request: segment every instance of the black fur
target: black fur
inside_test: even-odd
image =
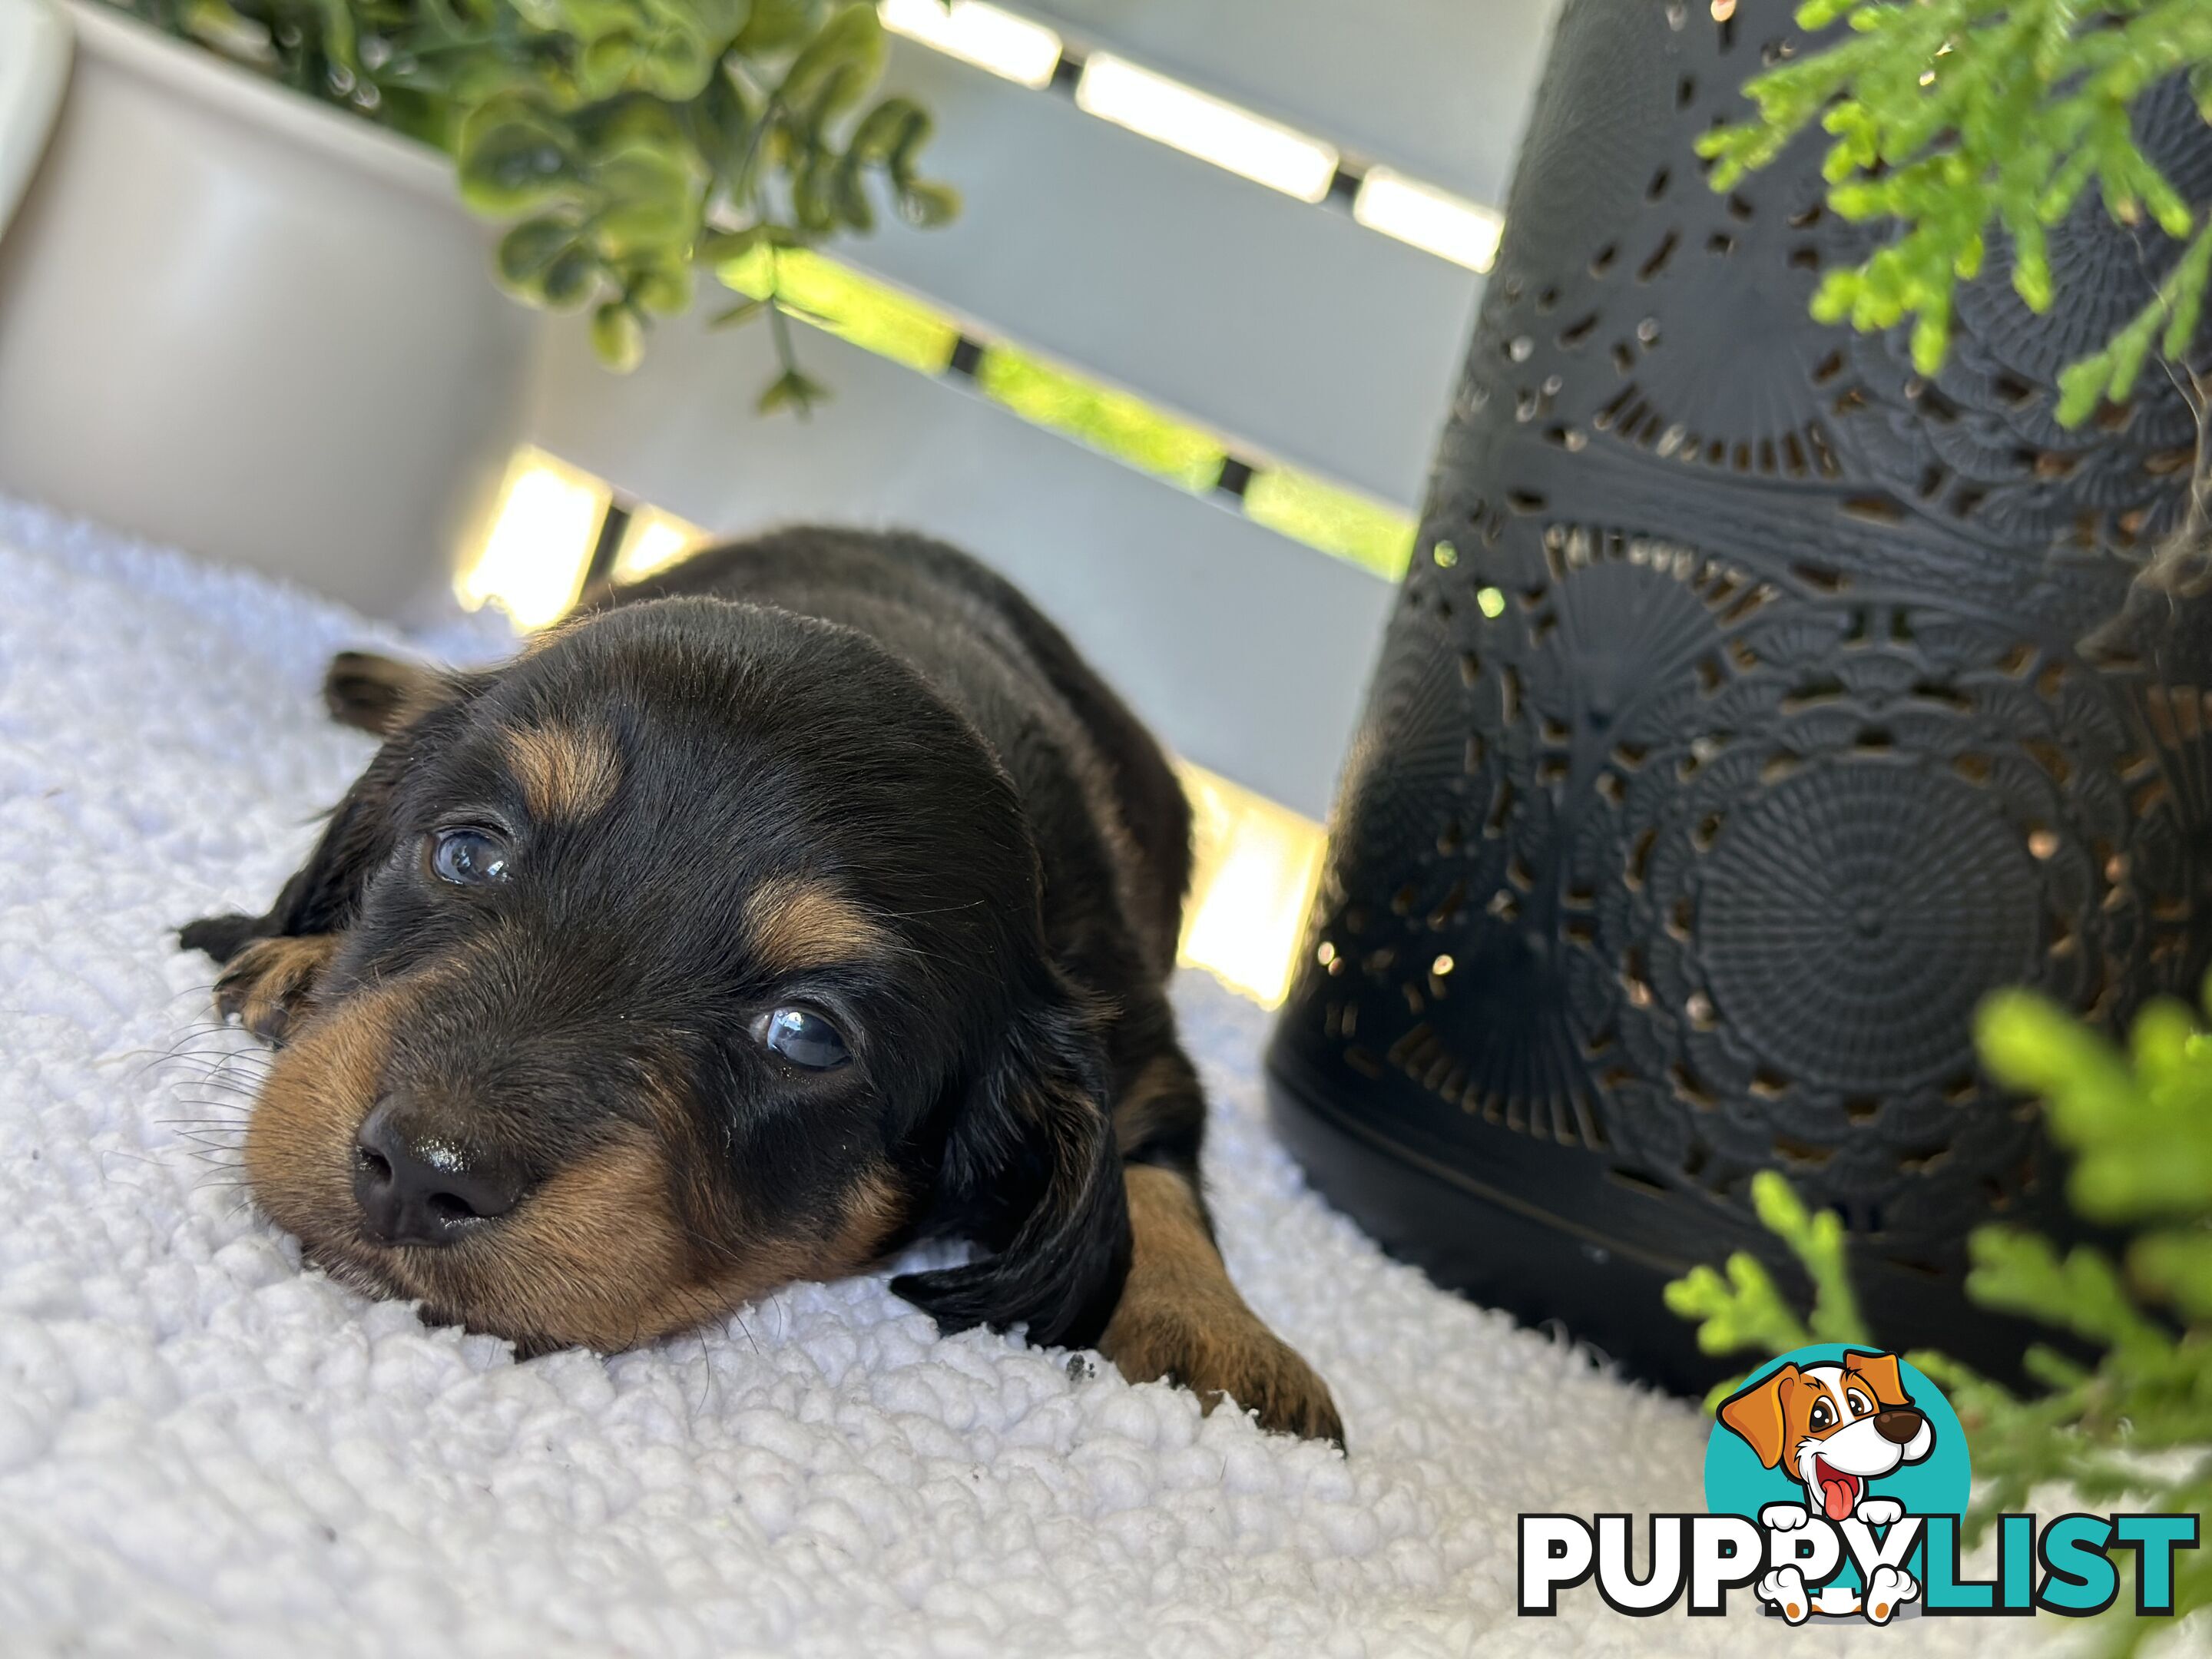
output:
[[[246,1138],[246,1175],[263,1206],[336,1272],[534,1351],[577,1342],[616,1348],[713,1316],[794,1276],[842,1273],[915,1237],[971,1238],[976,1261],[892,1281],[946,1328],[1024,1326],[1034,1341],[1099,1346],[1135,1382],[1164,1376],[1255,1408],[1267,1427],[1342,1441],[1327,1386],[1243,1304],[1215,1249],[1197,1176],[1205,1104],[1165,997],[1190,866],[1188,806],[1158,746],[1058,632],[1008,585],[947,547],[911,537],[801,529],[700,555],[644,583],[592,593],[576,617],[499,670],[453,676],[352,653],[337,659],[325,691],[334,717],[387,735],[269,912],[193,922],[182,941],[227,963],[216,1003],[285,1048],[264,1083]],[[511,1196],[439,1237],[405,1230],[364,1182],[418,1143],[436,1156],[428,1179]],[[769,1012],[811,1006],[843,1030],[853,1063],[811,1073],[763,1045]],[[464,825],[500,838],[508,878],[459,887],[436,875],[438,833]]]
[[[1054,627],[1006,583],[950,549],[915,538],[805,529],[700,555],[650,580],[591,595],[579,620],[497,672],[434,679],[401,696],[360,690],[361,658],[332,705],[365,725],[406,712],[267,914],[193,922],[182,941],[223,962],[258,937],[338,935],[315,1008],[463,957],[474,965],[395,1042],[385,1086],[466,1095],[471,1133],[539,1178],[600,1143],[610,1120],[640,1118],[640,1079],[681,1077],[696,1167],[684,1171],[685,1225],[710,1237],[729,1215],[793,1230],[821,1224],[856,1165],[890,1169],[910,1207],[896,1237],[970,1237],[989,1253],[969,1266],[899,1278],[893,1287],[949,1327],[1024,1325],[1039,1342],[1092,1343],[1115,1310],[1131,1254],[1123,1158],[1166,1164],[1194,1180],[1204,1109],[1196,1091],[1156,1110],[1142,1144],[1116,1147],[1111,1108],[1135,1074],[1164,1052],[1182,1066],[1164,992],[1189,872],[1189,809],[1157,744]],[[776,878],[818,876],[848,889],[896,941],[880,958],[775,984],[738,949],[748,897]],[[544,722],[610,731],[623,763],[614,802],[581,824],[528,824],[501,761],[501,735]],[[838,1012],[856,1052],[845,1071],[793,1079],[764,1065],[748,1028],[760,1009],[799,994]],[[458,816],[510,824],[520,838],[519,876],[496,893],[441,888],[421,867],[424,835]]]

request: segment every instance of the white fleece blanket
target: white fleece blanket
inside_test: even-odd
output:
[[[372,1303],[323,1279],[246,1205],[233,1164],[252,1045],[208,1024],[209,966],[175,950],[170,930],[196,915],[265,902],[368,750],[320,718],[314,688],[328,653],[379,635],[337,608],[264,580],[132,545],[0,499],[0,1653],[631,1655],[662,1659],[754,1655],[1449,1655],[1557,1651],[1974,1650],[1989,1638],[1979,1620],[1917,1620],[1888,1630],[1780,1632],[1740,1595],[1729,1620],[1621,1619],[1583,1592],[1547,1622],[1514,1616],[1516,1513],[1699,1510],[1705,1425],[1691,1408],[1623,1385],[1574,1350],[1437,1291],[1313,1197],[1266,1127],[1256,1064],[1267,1017],[1200,976],[1186,975],[1176,1000],[1216,1104],[1206,1171],[1231,1269],[1251,1301],[1334,1384],[1352,1454],[1271,1437],[1181,1392],[984,1332],[945,1340],[875,1278],[792,1289],[714,1329],[611,1359],[574,1352],[517,1364],[501,1343],[421,1326],[407,1304]],[[2057,1634],[2045,1619],[2002,1632],[2009,1646]]]

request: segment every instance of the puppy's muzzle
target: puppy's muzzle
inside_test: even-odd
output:
[[[422,1110],[411,1096],[386,1095],[363,1121],[356,1139],[353,1191],[366,1235],[379,1244],[447,1246],[485,1228],[514,1208],[525,1192],[525,1176],[511,1163],[481,1147],[470,1146]]]
[[[1910,1407],[1887,1407],[1878,1412],[1873,1419],[1874,1427],[1882,1438],[1899,1446],[1909,1444],[1919,1432],[1925,1421],[1923,1414],[1917,1409]]]

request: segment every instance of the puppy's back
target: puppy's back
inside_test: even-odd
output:
[[[607,586],[586,596],[585,608],[599,609],[662,596],[702,595],[775,606],[857,629],[911,665],[957,706],[1000,756],[1048,842],[1053,821],[1073,811],[1111,820],[1096,827],[1134,857],[1127,896],[1156,973],[1170,967],[1190,871],[1190,811],[1180,786],[1155,739],[1055,626],[1006,579],[950,545],[909,533],[802,526],[703,550],[636,582]],[[1039,753],[1041,733],[1053,754]]]

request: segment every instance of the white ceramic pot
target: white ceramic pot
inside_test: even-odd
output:
[[[0,231],[3,231],[42,151],[68,75],[70,35],[66,21],[49,0],[0,0]]]
[[[378,615],[403,616],[427,608],[481,536],[525,419],[533,318],[496,289],[489,273],[491,233],[459,208],[444,157],[155,33],[105,7],[68,0],[77,51],[48,149],[0,244],[0,488],[204,555],[280,574]]]

